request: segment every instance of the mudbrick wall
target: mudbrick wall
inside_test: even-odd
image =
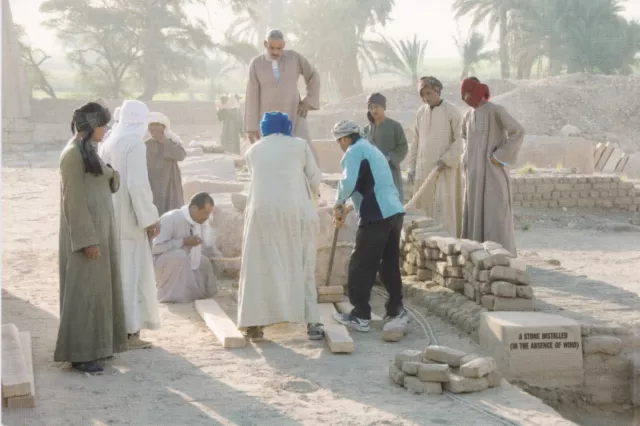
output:
[[[418,216],[406,215],[401,240],[401,261],[404,277],[405,294],[415,304],[424,306],[434,313],[470,334],[475,340],[479,339],[478,330],[482,313],[489,311],[534,311],[534,285],[525,262],[514,258],[498,244],[493,242],[478,243],[473,241],[450,238],[444,230],[431,219]],[[580,386],[560,387],[534,387],[524,383],[518,384],[548,401],[562,402],[575,401],[585,401],[592,404],[640,404],[640,356],[635,355],[636,341],[631,331],[624,327],[580,324],[582,337],[581,346],[583,357],[584,380]],[[605,184],[598,180],[596,185]]]

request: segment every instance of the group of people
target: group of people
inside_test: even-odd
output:
[[[408,315],[402,304],[402,285],[399,261],[399,241],[405,212],[401,164],[410,153],[408,178],[418,196],[417,205],[424,214],[437,220],[452,236],[480,241],[496,241],[516,256],[508,169],[514,163],[524,137],[524,129],[504,108],[489,101],[489,88],[474,77],[464,79],[460,89],[461,98],[470,108],[463,117],[457,107],[441,97],[443,85],[437,78],[429,76],[418,80],[418,93],[424,104],[417,113],[413,140],[410,147],[401,124],[385,115],[386,99],[381,93],[373,93],[368,99],[367,126],[363,129],[354,121],[340,121],[331,131],[344,153],[341,163],[342,173],[334,207],[334,224],[339,227],[353,209],[359,218],[354,250],[351,255],[348,272],[348,295],[353,311],[333,316],[336,321],[350,328],[365,332],[370,329],[371,309],[369,302],[372,288],[378,275],[388,293],[384,330],[406,330]],[[281,322],[306,323],[310,339],[322,338],[324,332],[319,320],[314,274],[316,249],[314,234],[318,221],[314,203],[320,178],[316,155],[311,145],[306,118],[308,112],[319,108],[320,77],[314,67],[299,53],[286,49],[282,31],[271,30],[264,41],[266,53],[251,60],[246,95],[245,124],[252,145],[245,155],[252,178],[243,239],[240,281],[238,324],[252,341],[262,339],[264,327]],[[306,83],[306,94],[303,98],[297,89],[300,75]]]
[[[214,256],[220,255],[213,242],[205,246],[206,221],[214,209],[214,201],[208,193],[198,193],[184,206],[179,162],[185,158],[186,152],[179,137],[170,130],[169,120],[161,113],[150,112],[144,103],[136,100],[126,100],[114,113],[113,121],[109,109],[97,102],[90,102],[74,111],[71,126],[73,136],[60,156],[61,196],[59,261],[60,281],[60,324],[54,357],[57,362],[69,361],[76,370],[91,373],[103,371],[99,361],[126,350],[148,348],[152,344],[140,338],[140,329],[157,329],[160,325],[158,302],[185,302],[214,295],[217,290],[215,276],[206,249]]]
[[[60,277],[60,326],[54,360],[71,362],[74,368],[88,373],[102,371],[99,361],[121,351],[152,346],[140,338],[140,330],[160,327],[159,302],[187,302],[212,296],[218,291],[210,257],[220,257],[206,222],[215,208],[211,195],[199,192],[184,206],[179,163],[187,154],[165,115],[150,112],[143,102],[128,99],[114,113],[112,128],[109,109],[93,101],[74,111],[71,125],[73,136],[61,154]],[[463,80],[459,93],[470,108],[463,117],[454,105],[441,98],[443,84],[433,76],[420,78],[417,91],[425,105],[418,110],[411,147],[400,123],[386,116],[386,98],[378,92],[368,97],[368,125],[363,129],[354,121],[340,120],[331,131],[344,154],[341,161],[342,172],[333,209],[334,226],[340,227],[352,210],[359,216],[356,238],[348,269],[348,293],[353,311],[334,315],[334,321],[361,332],[370,331],[372,289],[378,275],[388,293],[384,330],[406,330],[409,319],[403,301],[399,259],[400,237],[404,218],[402,164],[410,153],[408,177],[416,192],[435,169],[437,175],[418,203],[426,215],[439,221],[453,236],[480,241],[494,240],[516,255],[508,168],[513,164],[523,140],[524,129],[504,108],[489,101],[489,88],[474,77]],[[264,42],[266,53],[253,59],[249,67],[245,111],[245,129],[251,145],[244,156],[252,179],[245,212],[238,306],[238,326],[252,342],[262,339],[264,326],[285,322],[306,324],[309,338],[317,341],[325,336],[320,320],[315,279],[318,192],[321,178],[317,155],[311,146],[306,117],[309,111],[319,108],[320,77],[314,67],[299,53],[286,49],[283,33],[272,29]],[[236,96],[228,96],[218,111],[219,117],[237,113]],[[300,75],[305,79],[307,95],[301,98],[297,85]],[[235,147],[238,129],[227,130]]]

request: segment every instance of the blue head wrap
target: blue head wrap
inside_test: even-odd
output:
[[[283,134],[291,137],[292,131],[292,123],[289,119],[287,113],[277,112],[266,112],[263,117],[262,121],[260,123],[260,129],[262,137],[272,134]]]

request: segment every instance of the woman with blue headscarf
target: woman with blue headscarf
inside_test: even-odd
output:
[[[325,336],[320,321],[315,281],[316,239],[319,223],[318,213],[313,200],[313,194],[317,194],[321,178],[321,174],[308,144],[305,140],[291,136],[292,124],[287,115],[280,112],[265,113],[260,125],[262,138],[251,146],[245,154],[246,161],[251,177],[251,184],[246,205],[238,306],[238,327],[245,332],[248,339],[254,341],[261,340],[264,326],[285,322],[306,323],[309,339],[320,340]]]

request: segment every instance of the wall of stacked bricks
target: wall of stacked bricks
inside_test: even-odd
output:
[[[452,238],[432,219],[420,216],[406,215],[401,240],[401,262],[406,296],[411,298],[411,304],[425,306],[432,312],[468,333],[477,341],[481,313],[489,311],[534,311],[534,289],[528,265],[522,260],[514,258],[497,243],[489,242],[482,243]],[[556,401],[578,399],[594,404],[640,404],[640,358],[637,354],[638,343],[631,331],[626,327],[581,324],[583,360],[584,364],[584,381],[582,385],[559,388],[536,388],[523,383],[521,385],[546,400]]]

